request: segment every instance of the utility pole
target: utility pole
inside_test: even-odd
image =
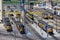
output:
[[[23,23],[24,23],[24,19],[25,13],[24,4],[25,0],[20,0],[20,4],[21,16],[21,20],[19,20]]]
[[[2,0],[0,0],[0,23],[2,20]]]

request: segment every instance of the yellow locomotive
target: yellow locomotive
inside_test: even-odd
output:
[[[53,33],[53,27],[49,26],[47,30],[47,31],[51,36]]]
[[[44,14],[41,16],[45,19],[48,19],[48,14]]]
[[[42,17],[45,19],[49,19],[47,18],[52,19],[54,18],[54,15],[51,13],[47,14],[43,14]]]
[[[23,24],[19,23],[18,27],[21,34],[25,34],[25,29],[24,28],[25,26]]]
[[[19,20],[18,22],[17,20],[16,25],[21,34],[25,34],[25,30],[24,27],[25,27]]]
[[[51,13],[52,14],[48,14],[48,17],[51,19],[55,18],[53,17],[55,16]]]
[[[38,25],[42,28],[45,28],[45,24],[44,21],[40,20],[39,21]]]
[[[53,34],[53,27],[49,25],[43,21],[40,21],[38,25],[40,26],[38,27],[41,27],[43,29],[51,35]],[[48,25],[48,26],[47,27],[47,25]]]
[[[11,25],[6,25],[5,27],[8,32],[11,32],[12,30],[12,29]]]
[[[12,28],[11,24],[9,20],[9,18],[5,18],[5,27],[8,32],[12,32],[13,31]]]
[[[4,27],[8,30],[12,28],[9,26]]]

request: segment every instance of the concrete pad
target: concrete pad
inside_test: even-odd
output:
[[[60,37],[60,34],[58,32],[57,33],[55,29],[53,29],[54,35],[56,37]]]
[[[0,30],[5,30],[4,24],[0,24]]]
[[[32,24],[32,26],[39,34],[40,35],[42,36],[40,37],[47,38],[47,34],[44,30],[43,32],[43,29],[42,29],[38,26],[36,24]],[[53,38],[49,35],[48,36],[49,38]]]
[[[60,20],[56,19],[55,18],[55,21],[58,20],[56,21],[60,23]]]
[[[10,36],[4,36],[0,35],[0,40],[27,40],[23,38],[17,38]]]

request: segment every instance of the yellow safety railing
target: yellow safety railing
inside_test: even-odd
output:
[[[42,15],[43,13],[44,12],[36,11],[30,12],[29,10],[29,14],[35,14]]]

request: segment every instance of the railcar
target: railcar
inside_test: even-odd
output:
[[[45,19],[48,19],[48,14],[44,14],[41,16]]]
[[[13,31],[12,28],[11,24],[9,20],[9,18],[5,18],[5,27],[7,31],[8,32],[12,32]]]
[[[19,23],[18,27],[21,34],[25,34],[25,26],[23,24]]]
[[[49,33],[51,36],[53,33],[53,27],[49,25],[43,21],[40,21],[38,24],[40,28],[41,28],[45,31]]]
[[[48,17],[51,19],[54,19],[54,15],[51,13],[49,15],[48,13]]]

